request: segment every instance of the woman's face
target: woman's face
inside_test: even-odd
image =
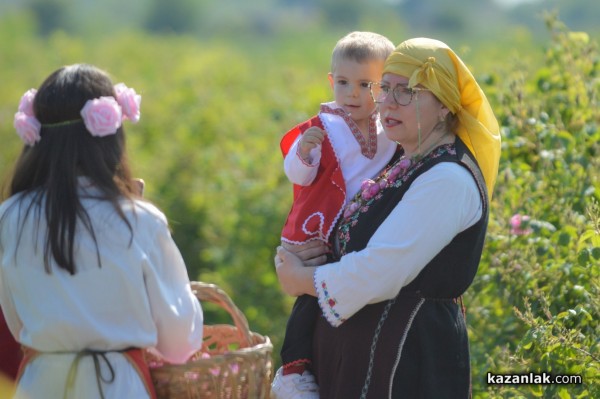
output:
[[[427,139],[440,120],[448,111],[438,99],[429,91],[418,86],[411,96],[410,91],[407,87],[409,78],[391,73],[387,73],[382,76],[381,87],[389,92],[384,101],[379,104],[380,118],[388,138],[399,143],[408,151],[413,151],[418,148],[419,142],[419,122],[421,133],[421,143]],[[393,97],[404,102],[411,101],[406,105],[399,105]]]

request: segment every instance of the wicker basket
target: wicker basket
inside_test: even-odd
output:
[[[273,347],[269,338],[250,331],[247,320],[225,292],[216,285],[197,282],[191,282],[192,289],[200,301],[214,303],[225,309],[232,317],[234,325],[204,325],[203,346],[186,364],[178,365],[165,363],[148,353],[151,376],[159,399],[268,399],[270,392],[270,382],[272,378],[272,363],[271,356]]]

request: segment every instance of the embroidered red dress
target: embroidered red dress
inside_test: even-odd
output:
[[[294,184],[294,201],[282,232],[282,241],[298,244],[315,239],[320,239],[326,242],[348,199],[358,191],[363,180],[376,175],[389,161],[395,152],[397,145],[386,137],[376,113],[370,120],[368,138],[364,137],[358,127],[346,112],[334,102],[322,104],[319,114],[296,126],[283,136],[280,145],[286,164],[286,172]],[[297,141],[306,130],[314,126],[326,131],[327,135],[311,164],[302,161],[297,152]],[[298,169],[304,169],[299,173],[307,173],[311,177],[301,178],[302,182],[290,175],[297,174]],[[291,163],[298,165],[288,168]]]

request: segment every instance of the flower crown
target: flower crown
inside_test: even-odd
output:
[[[116,133],[123,120],[128,119],[137,124],[140,118],[140,112],[141,96],[136,93],[134,89],[128,88],[123,82],[113,86],[117,97],[105,96],[87,101],[81,111],[82,119],[71,120],[55,123],[42,125],[33,113],[33,102],[38,90],[34,89],[28,90],[22,97],[16,114],[14,118],[14,126],[18,134],[26,145],[32,146],[40,140],[40,131],[42,127],[57,127],[83,121],[91,136],[102,137]]]

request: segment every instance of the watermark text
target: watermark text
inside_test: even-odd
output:
[[[539,384],[543,385],[558,384],[582,384],[582,379],[581,375],[568,375],[552,374],[544,372],[542,373],[532,373],[496,374],[489,372],[487,374],[487,385],[498,384],[512,384],[516,385],[525,384]]]

